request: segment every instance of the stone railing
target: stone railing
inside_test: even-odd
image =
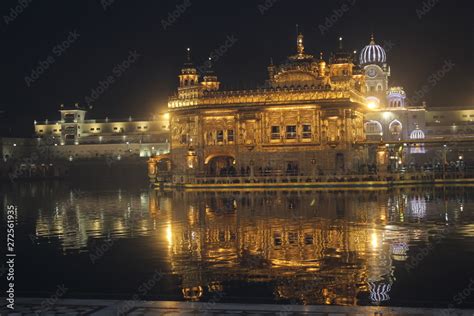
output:
[[[209,176],[187,177],[187,183],[192,184],[223,184],[256,183],[311,183],[334,182],[344,182],[348,183],[361,182],[369,182],[376,181],[389,182],[405,180],[412,180],[433,181],[436,179],[442,179],[442,176],[432,172],[420,172],[418,173],[414,173],[404,174],[394,173],[354,175],[330,175],[322,176],[300,175],[276,175],[254,176]],[[459,173],[450,173],[449,178],[455,179],[456,178],[464,178],[464,175]],[[444,178],[448,178],[446,173]]]
[[[339,90],[332,90],[309,88],[292,88],[270,89],[235,91],[226,91],[210,92],[198,98],[187,98],[171,97],[168,104],[169,108],[175,108],[195,106],[216,105],[233,104],[231,105],[239,104],[244,105],[249,104],[253,105],[260,104],[274,104],[290,102],[309,102],[317,100],[328,100],[347,99],[361,104],[365,104],[365,98],[359,93],[354,90],[343,89]]]

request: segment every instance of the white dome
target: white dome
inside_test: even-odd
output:
[[[410,139],[425,139],[425,135],[423,131],[419,129],[416,129],[412,131],[410,135]]]
[[[372,36],[370,44],[364,47],[361,52],[360,55],[360,63],[361,65],[372,64],[382,64],[386,62],[386,55],[385,51],[381,46],[376,44],[373,36]]]

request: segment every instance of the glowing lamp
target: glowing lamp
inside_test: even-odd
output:
[[[367,105],[369,109],[373,109],[377,108],[377,104],[376,103],[372,101],[373,102],[369,102]]]

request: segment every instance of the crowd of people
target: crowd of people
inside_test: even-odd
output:
[[[358,166],[357,170],[347,171],[349,170],[343,170],[330,172],[322,170],[321,168],[316,166],[315,172],[310,175],[302,173],[300,171],[297,164],[292,163],[288,163],[285,169],[276,169],[270,166],[264,166],[254,167],[253,176],[312,176],[313,174],[317,176],[336,175],[340,175],[344,174],[349,175],[375,175],[381,172],[386,173],[404,173],[433,172],[440,173],[444,172],[449,173],[460,172],[464,172],[468,167],[466,163],[462,161],[451,161],[444,165],[441,163],[430,163],[416,164],[412,163],[407,165],[387,165],[386,170],[382,170],[375,164],[366,164]],[[220,169],[217,171],[211,170],[207,176],[234,177],[247,177],[251,176],[251,166],[241,166],[238,170],[233,164]]]

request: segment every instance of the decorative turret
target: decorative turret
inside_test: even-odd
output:
[[[388,91],[387,93],[388,107],[393,108],[403,108],[407,105],[405,103],[406,95],[406,94],[403,88],[404,87],[391,87]]]
[[[363,66],[369,64],[375,64],[382,65],[387,62],[386,61],[386,53],[384,49],[379,45],[376,44],[375,39],[373,33],[371,36],[371,40],[369,44],[363,48],[360,54],[360,64]]]
[[[292,60],[309,60],[313,58],[313,56],[308,54],[305,54],[304,49],[304,37],[302,33],[298,33],[297,38],[296,44],[296,48],[297,54],[289,57],[291,61]]]
[[[323,77],[325,76],[326,68],[326,63],[323,58],[323,52],[320,52],[320,58],[318,62],[319,77]]]
[[[354,67],[352,54],[348,52],[344,51],[342,42],[343,38],[341,36],[339,39],[339,47],[337,51],[332,54],[330,62],[331,63],[330,68],[331,77],[333,81],[344,80],[348,80],[346,79],[352,78],[353,67]]]
[[[181,71],[181,74],[179,75],[180,85],[181,88],[187,87],[191,87],[195,86],[199,84],[199,76],[196,68],[193,63],[191,59],[191,49],[187,47],[187,59]]]
[[[268,71],[269,78],[270,80],[274,77],[275,73],[275,66],[273,62],[273,58],[270,59],[270,64],[267,69]]]
[[[366,87],[366,95],[369,100],[375,101],[379,106],[383,108],[387,106],[388,84],[388,79],[390,75],[390,68],[386,63],[387,60],[385,51],[381,46],[377,45],[373,34],[372,33],[369,45],[365,46],[361,51],[359,57],[361,66],[365,75]]]
[[[334,53],[332,54],[331,59],[331,64],[353,64],[353,58],[351,53],[350,52],[346,52],[343,47],[343,38],[339,36],[339,45],[338,50]]]
[[[208,66],[204,76],[204,81],[202,82],[201,83],[205,91],[215,91],[219,90],[220,83],[218,80],[217,76],[213,70],[212,67],[212,61],[211,57],[209,57]]]

